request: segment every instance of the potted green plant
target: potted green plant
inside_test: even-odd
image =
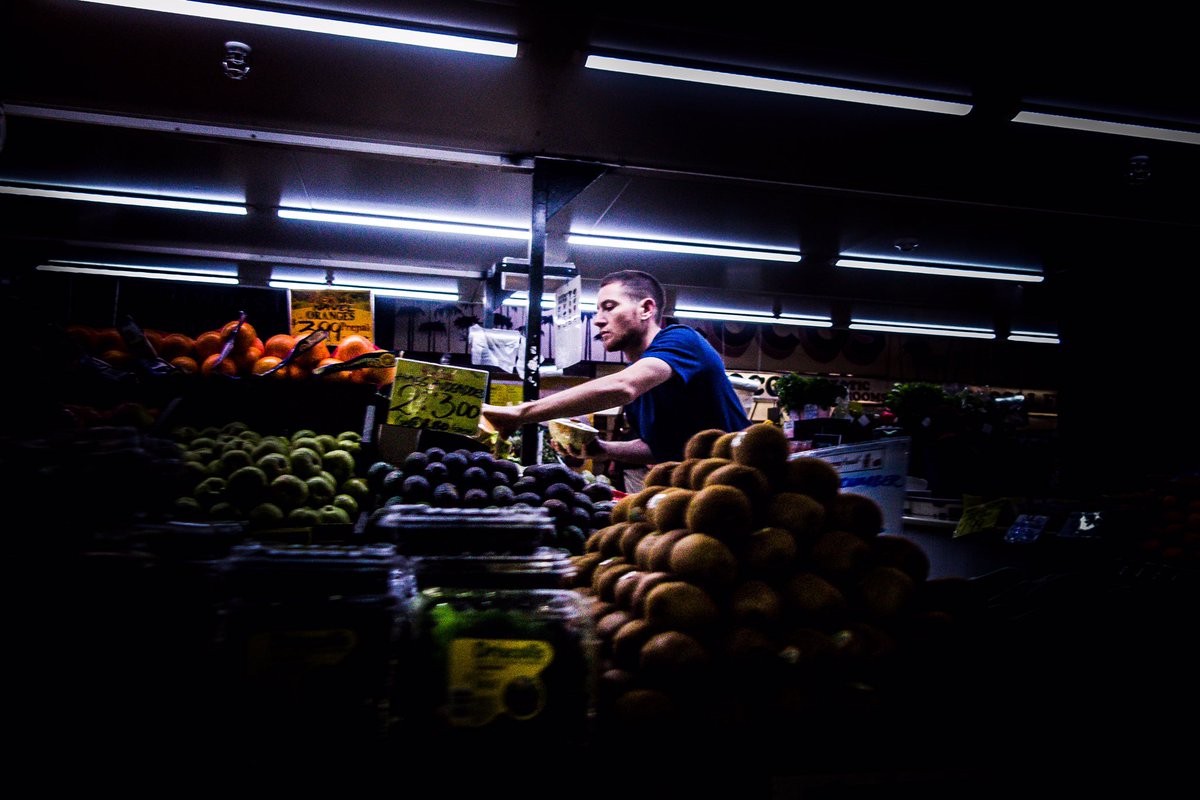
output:
[[[781,413],[790,415],[794,418],[815,418],[819,416],[829,416],[829,411],[839,398],[847,397],[848,391],[844,385],[823,377],[802,375],[794,372],[789,372],[777,377],[775,383],[775,390]]]

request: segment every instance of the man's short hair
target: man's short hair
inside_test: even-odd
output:
[[[664,291],[658,280],[646,272],[635,270],[620,270],[608,274],[601,280],[600,287],[615,283],[621,284],[629,296],[639,301],[645,298],[653,299],[655,306],[655,321],[657,325],[662,323],[664,300]]]

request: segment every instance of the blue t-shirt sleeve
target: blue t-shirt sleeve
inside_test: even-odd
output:
[[[689,382],[703,366],[699,349],[691,337],[699,337],[695,332],[683,327],[673,327],[665,330],[654,339],[650,347],[643,353],[643,357],[656,357],[668,364],[684,383]]]

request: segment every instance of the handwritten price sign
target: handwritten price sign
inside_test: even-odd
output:
[[[329,344],[335,346],[351,335],[361,335],[373,341],[373,295],[371,291],[326,289],[310,290],[293,289],[290,293],[292,335],[299,338],[317,331],[326,331],[329,335]]]
[[[441,365],[398,358],[387,420],[388,424],[403,427],[444,431],[474,436],[478,431],[481,406],[487,391],[489,374],[485,371]]]

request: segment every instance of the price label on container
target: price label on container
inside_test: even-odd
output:
[[[291,332],[297,339],[317,331],[327,331],[329,345],[335,346],[351,335],[360,335],[374,342],[373,313],[373,293],[369,291],[332,289],[300,290],[290,289]]]
[[[1008,501],[1004,499],[1000,499],[964,507],[952,537],[955,538],[995,528],[1000,524],[1001,515],[1008,505]]]
[[[489,397],[488,402],[494,405],[515,405],[523,402],[524,388],[523,383],[509,383],[496,381],[491,383],[489,390]]]
[[[485,371],[398,358],[387,419],[388,424],[401,427],[436,430],[474,436],[478,431],[481,406],[487,391],[489,374]]]

